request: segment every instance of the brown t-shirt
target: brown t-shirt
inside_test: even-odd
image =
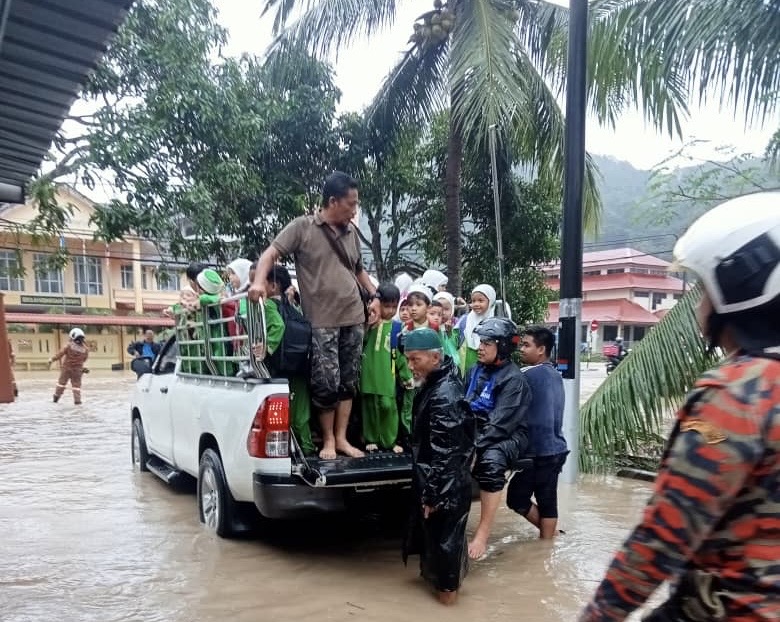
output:
[[[332,328],[359,325],[365,322],[364,308],[354,275],[363,270],[360,249],[360,241],[355,228],[351,225],[338,234],[324,222],[319,212],[312,216],[301,216],[289,223],[275,238],[271,245],[283,256],[293,256],[295,264],[303,311],[314,328]],[[349,271],[326,237],[330,235],[343,249],[354,271]]]

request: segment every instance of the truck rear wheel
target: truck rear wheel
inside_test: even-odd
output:
[[[221,537],[230,537],[233,533],[233,526],[235,503],[228,488],[222,463],[219,454],[212,449],[206,449],[203,453],[200,460],[197,493],[200,521]]]
[[[145,472],[149,471],[147,464],[149,457],[148,450],[146,445],[142,422],[137,416],[132,422],[131,439],[131,455],[134,468],[141,472]]]

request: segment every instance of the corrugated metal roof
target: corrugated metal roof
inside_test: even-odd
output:
[[[109,39],[123,19],[133,0],[0,0],[0,200],[23,202],[22,189],[38,169],[56,133],[90,71],[94,69],[105,51]]]

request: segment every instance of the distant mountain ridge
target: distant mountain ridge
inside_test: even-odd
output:
[[[651,196],[650,183],[656,184],[658,180],[650,170],[639,170],[629,163],[612,157],[595,155],[593,159],[597,165],[601,174],[599,184],[603,205],[600,231],[597,236],[586,236],[585,251],[603,250],[611,248],[630,247],[670,260],[676,237],[682,234],[690,224],[711,206],[706,203],[692,200],[675,202],[674,206],[665,205],[660,198]],[[682,167],[666,182],[677,188],[687,188],[691,178],[716,168],[710,163],[696,166]],[[740,164],[767,185],[780,185],[767,168],[766,173],[756,173],[758,166],[763,166],[759,160],[747,160]],[[752,192],[759,187],[749,187]]]

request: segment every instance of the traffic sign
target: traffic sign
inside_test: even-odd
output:
[[[593,332],[597,331],[599,327],[599,323],[597,319],[593,319],[590,324],[590,330]]]

